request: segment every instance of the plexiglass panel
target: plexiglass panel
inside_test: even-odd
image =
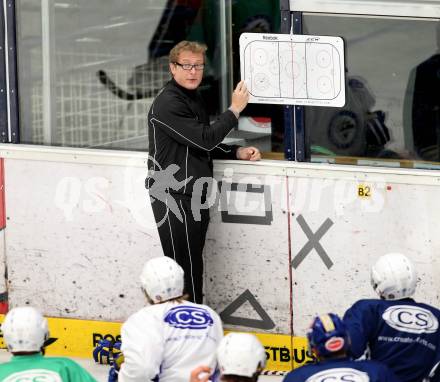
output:
[[[146,114],[153,98],[170,77],[168,66],[168,52],[178,42],[187,38],[208,43],[210,60],[224,48],[225,36],[218,32],[216,24],[221,8],[217,2],[207,11],[202,0],[62,0],[19,0],[18,5],[18,35],[21,142],[53,145],[146,150],[148,145],[146,125]],[[209,61],[203,91],[208,94],[208,107],[213,114],[220,108],[222,77],[228,74],[221,70],[215,71]],[[209,16],[212,22],[207,24],[203,18]],[[207,25],[211,29],[205,34]]]
[[[239,80],[238,38],[242,32],[277,32],[279,28],[279,0],[232,1],[200,0],[18,0],[17,4],[20,110],[20,129],[21,143],[137,150],[146,150],[148,146],[146,115],[155,95],[169,79],[168,52],[178,42],[185,39],[203,42],[208,46],[204,80],[200,89],[211,117],[229,107],[232,88]],[[257,145],[263,151],[282,151],[283,130],[282,111],[280,106],[265,105],[256,107],[250,104],[240,119],[238,130],[231,133],[227,139],[229,143]]]
[[[407,159],[421,161],[440,161],[440,97],[435,90],[440,86],[440,60],[438,52],[439,23],[434,20],[422,19],[372,17],[362,16],[307,14],[304,18],[304,34],[333,35],[344,37],[346,44],[346,70],[347,80],[346,87],[347,101],[345,107],[337,109],[327,108],[306,108],[306,126],[309,137],[309,149],[313,158],[338,156],[369,158],[382,158]]]

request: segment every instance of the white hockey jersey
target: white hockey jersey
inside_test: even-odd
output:
[[[221,321],[217,313],[207,306],[185,301],[181,303],[169,302],[148,306],[130,316],[121,328],[122,351],[125,358],[119,373],[119,382],[145,382],[154,379],[161,382],[188,382],[191,371],[197,366],[206,365],[214,369],[216,365],[215,356],[217,347],[223,335],[223,331]]]

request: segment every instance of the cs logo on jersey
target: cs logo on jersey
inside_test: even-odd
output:
[[[386,309],[382,316],[386,323],[393,328],[399,331],[418,334],[423,333],[432,333],[436,332],[439,326],[437,318],[428,310],[420,307],[408,305],[396,305]]]
[[[43,369],[31,369],[25,371],[14,373],[7,377],[3,382],[63,382],[59,374],[55,372]]]
[[[358,370],[349,368],[336,368],[332,369],[326,370],[313,375],[306,380],[306,382],[359,382],[369,382],[368,374]]]
[[[204,329],[214,324],[211,316],[208,311],[202,308],[191,306],[183,306],[179,306],[170,310],[165,317],[164,320],[166,322],[170,325],[176,328],[183,329]]]

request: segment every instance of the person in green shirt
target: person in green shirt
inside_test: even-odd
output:
[[[20,382],[28,381],[51,382],[97,382],[88,372],[75,362],[67,358],[55,357],[44,357],[44,350],[45,341],[49,338],[49,334],[47,320],[34,307],[19,307],[13,309],[7,314],[1,327],[6,344],[9,351],[13,355],[10,361],[0,365],[0,381],[5,382]]]

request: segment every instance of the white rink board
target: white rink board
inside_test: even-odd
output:
[[[249,102],[254,103],[341,107],[345,105],[345,80],[344,43],[341,37],[279,34],[243,33],[240,37],[240,54],[241,78],[246,82],[250,95]]]
[[[289,279],[290,271],[287,242],[286,177],[243,173],[234,171],[232,176],[225,178],[219,173],[215,173],[217,181],[229,182],[242,185],[241,190],[227,193],[228,200],[227,211],[232,222],[223,222],[222,212],[217,207],[211,211],[211,222],[208,232],[205,250],[206,267],[205,286],[206,299],[209,305],[221,313],[234,300],[247,290],[253,295],[272,321],[274,326],[266,331],[278,333],[290,333],[290,314]],[[247,301],[232,315],[262,320]],[[264,193],[245,193],[246,185],[252,185],[256,188],[265,186]],[[268,205],[272,218],[262,221]],[[241,329],[236,325],[227,325],[232,328]],[[252,224],[259,220],[261,224]]]
[[[14,306],[28,303],[38,307],[48,316],[93,319],[125,320],[129,314],[144,305],[144,297],[140,290],[138,281],[139,267],[148,259],[162,253],[154,220],[147,220],[152,214],[144,186],[145,169],[131,166],[112,166],[30,160],[5,159],[6,203],[7,207],[6,248],[9,285],[8,289],[10,304]]]
[[[330,219],[333,223],[318,241],[333,263],[329,270],[314,247],[293,272],[293,314],[296,333],[304,333],[314,316],[319,313],[332,312],[343,314],[350,305],[360,298],[377,298],[370,285],[370,267],[381,255],[392,252],[398,252],[408,255],[414,262],[418,271],[419,283],[415,298],[420,301],[430,303],[436,306],[440,305],[438,276],[440,272],[440,262],[438,258],[440,251],[440,238],[438,234],[438,222],[440,211],[439,188],[431,185],[413,185],[388,182],[384,176],[382,181],[363,181],[346,179],[302,178],[289,179],[290,200],[294,217],[292,224],[292,259],[296,256],[309,240],[297,218],[301,215],[312,233],[316,233],[326,220]],[[358,184],[366,184],[370,186],[371,197],[358,197]]]
[[[438,306],[440,238],[438,234],[440,173],[436,171],[383,169],[363,167],[262,161],[258,163],[220,161],[215,164],[216,179],[220,181],[252,186],[230,190],[226,195],[226,215],[214,205],[205,250],[205,300],[220,313],[228,310],[237,298],[241,301],[230,314],[235,322],[224,326],[240,330],[290,334],[291,310],[293,314],[293,335],[302,336],[313,314],[331,311],[341,313],[358,298],[374,296],[369,284],[369,266],[380,254],[398,250],[411,257],[418,267],[421,282],[416,298]],[[145,303],[138,282],[139,267],[148,259],[162,254],[144,183],[146,168],[144,158],[134,153],[125,155],[96,150],[77,151],[60,149],[31,152],[21,146],[9,146],[0,152],[5,159],[5,182],[7,221],[3,257],[7,260],[9,303],[13,306],[29,303],[36,306],[49,316],[110,321],[123,320]],[[303,229],[308,226],[313,237],[328,218],[332,223],[310,248],[302,262],[294,269],[288,265],[310,240]],[[334,264],[329,270],[316,251],[318,243]],[[359,184],[370,187],[371,197],[360,198],[357,194]],[[256,311],[249,298],[258,304],[260,311]],[[267,194],[271,213],[267,214]],[[261,321],[261,311],[269,318]],[[259,320],[267,326],[259,329]]]

